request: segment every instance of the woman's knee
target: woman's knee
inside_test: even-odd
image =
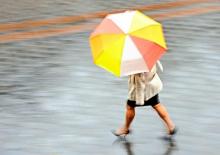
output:
[[[163,118],[167,117],[167,113],[163,105],[162,104],[158,104],[153,107],[157,112],[160,116],[162,118]]]
[[[157,103],[157,104],[152,106],[155,110],[159,109],[162,105],[161,103]]]
[[[126,108],[127,106],[127,110],[135,110],[135,107],[131,106],[127,104]]]

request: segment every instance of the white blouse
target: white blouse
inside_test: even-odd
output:
[[[161,91],[163,86],[161,81],[157,73],[157,66],[162,72],[163,70],[163,68],[160,62],[158,60],[157,64],[154,65],[150,72],[139,73],[137,74],[129,75],[128,84],[128,90],[129,88],[128,95],[128,99],[131,100],[136,101],[136,104],[141,105],[143,105],[145,100],[146,101],[149,100],[149,99],[157,94]]]

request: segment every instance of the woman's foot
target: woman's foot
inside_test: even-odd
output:
[[[130,133],[130,130],[125,128],[119,128],[121,129],[113,130],[112,129],[112,133],[116,136],[123,136],[124,137]]]
[[[174,137],[176,134],[178,130],[177,127],[174,127],[168,131],[167,135],[163,136],[162,139],[169,142],[173,143]]]
[[[176,134],[178,130],[177,127],[175,127],[169,131],[169,135],[173,136],[174,135]]]

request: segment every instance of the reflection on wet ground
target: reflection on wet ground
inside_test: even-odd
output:
[[[135,155],[134,150],[134,148],[133,148],[135,144],[130,140],[127,139],[123,137],[120,137],[118,138],[114,141],[112,145],[115,147],[120,147],[123,151],[124,149],[125,154],[128,155]],[[176,140],[173,138],[165,138],[167,139],[161,138],[164,142],[165,149],[164,153],[161,154],[164,155],[169,155],[174,154],[175,150],[179,149],[178,148],[178,146]],[[152,148],[155,149],[157,148]]]
[[[71,154],[84,155],[92,154],[99,155],[107,154],[122,155],[153,154],[158,155],[171,154],[180,155],[184,154],[193,155],[197,154],[204,155],[219,155],[220,134],[219,129],[220,119],[219,106],[220,78],[220,58],[219,54],[220,26],[219,10],[200,13],[184,15],[174,18],[168,18],[160,21],[164,26],[164,30],[169,50],[161,60],[164,66],[164,72],[160,74],[164,84],[164,89],[160,94],[162,102],[166,105],[171,116],[179,127],[180,131],[172,143],[161,139],[164,127],[154,111],[150,108],[143,108],[137,109],[137,115],[132,127],[135,132],[124,140],[118,141],[109,131],[120,126],[124,118],[124,105],[127,95],[127,78],[117,78],[94,65],[92,61],[88,41],[88,37],[91,31],[87,29],[79,32],[64,33],[49,37],[30,38],[26,40],[0,43],[0,152],[4,155],[67,155]],[[69,16],[102,11],[106,11],[142,5],[150,5],[168,2],[177,2],[172,0],[160,1],[151,0],[146,2],[142,0],[134,1],[115,0],[110,2],[101,0],[89,1],[71,1],[65,0],[52,2],[47,0],[34,2],[25,0],[19,1],[10,0],[0,5],[0,23],[15,22],[31,20],[53,19],[62,16]],[[165,14],[171,11],[177,12],[195,8],[219,7],[219,1],[205,1],[200,0],[193,4],[173,8],[159,9],[143,12],[147,14]],[[88,22],[97,23],[100,19],[95,18]],[[46,31],[49,27],[40,27]],[[21,31],[28,32],[28,27]],[[79,24],[84,24],[89,21],[83,21]],[[7,33],[15,34],[13,30]],[[53,29],[58,25],[52,25]]]

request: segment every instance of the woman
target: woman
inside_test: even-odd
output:
[[[117,136],[125,136],[129,134],[130,128],[131,123],[135,116],[135,107],[146,106],[152,106],[159,115],[164,122],[165,122],[167,129],[168,135],[174,135],[177,131],[177,130],[174,123],[173,122],[170,118],[168,113],[164,105],[161,104],[159,100],[159,94],[158,94],[162,89],[162,83],[157,73],[157,66],[163,71],[162,66],[158,60],[157,65],[154,65],[151,71],[150,72],[134,74],[133,75],[129,75],[128,85],[129,89],[128,98],[126,107],[126,111],[125,122],[123,126],[115,131],[113,131],[113,134]]]

